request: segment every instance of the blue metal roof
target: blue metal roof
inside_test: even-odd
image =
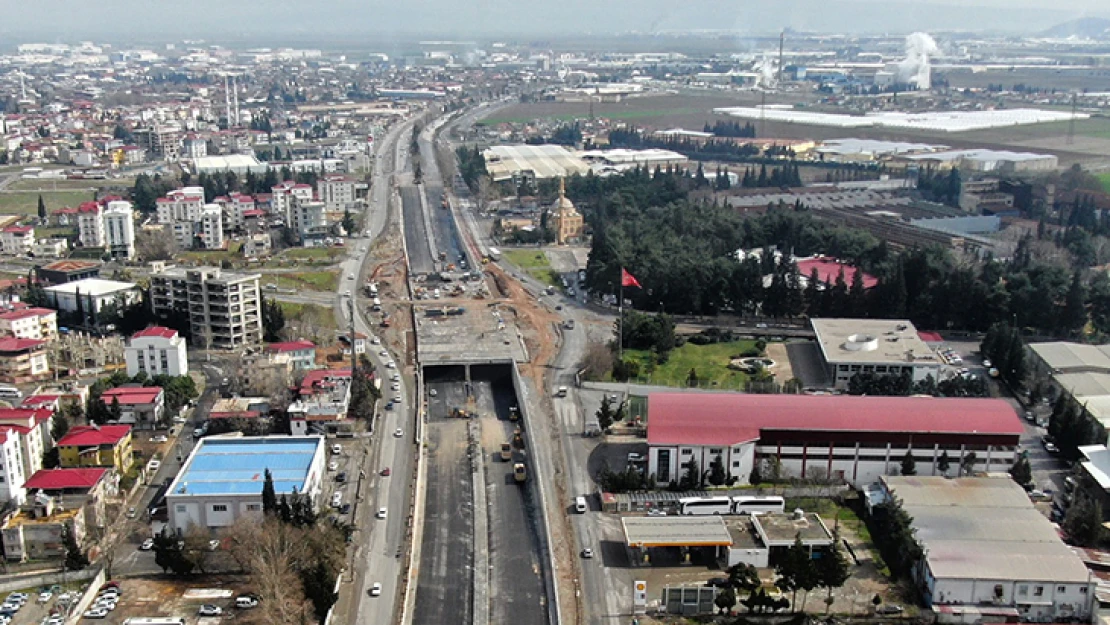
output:
[[[170,495],[192,494],[199,495],[261,493],[266,468],[272,473],[275,492],[279,494],[303,491],[310,467],[319,446],[323,445],[323,439],[296,437],[249,437],[245,438],[204,438],[171,489]]]

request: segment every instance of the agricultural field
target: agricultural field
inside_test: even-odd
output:
[[[16,191],[6,190],[0,191],[0,215],[37,215],[38,197],[41,195],[47,210],[51,211],[66,207],[75,207],[84,202],[94,199],[94,191],[90,188],[84,191],[70,190]]]
[[[649,350],[624,350],[624,360],[634,360],[640,362],[640,374],[637,381],[655,385],[678,387],[686,387],[691,370],[695,371],[699,387],[712,389],[731,390],[743,389],[744,385],[749,379],[748,374],[728,368],[730,359],[755,348],[755,340],[741,340],[700,346],[692,343],[687,343],[671,351],[667,362],[660,364],[653,364],[654,356]],[[786,380],[775,380],[780,383]]]
[[[754,94],[738,94],[726,96],[717,94],[693,95],[667,94],[632,97],[619,102],[596,102],[592,104],[592,117],[624,121],[638,125],[659,128],[682,127],[688,129],[701,130],[705,123],[714,121],[712,109],[716,107],[751,105],[759,100]],[[536,120],[572,121],[576,119],[589,119],[591,115],[591,104],[586,102],[539,102],[516,104],[501,110],[493,116],[481,121],[488,126],[503,123],[525,123]]]
[[[1110,193],[1110,173],[1101,173],[1096,175],[1101,183],[1105,192]]]
[[[345,254],[347,248],[341,247],[298,247],[284,250],[280,254],[281,257],[314,263],[323,262],[330,263],[334,262]]]

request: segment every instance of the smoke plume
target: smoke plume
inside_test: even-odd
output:
[[[926,90],[931,88],[930,58],[938,53],[939,49],[935,41],[930,35],[920,32],[916,32],[906,37],[906,57],[899,65],[899,78],[901,82],[914,85],[919,89]]]

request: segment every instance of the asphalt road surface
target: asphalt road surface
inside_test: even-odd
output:
[[[425,443],[427,448],[426,495],[422,549],[413,621],[414,625],[439,625],[445,623],[469,623],[471,618],[473,571],[473,501],[472,478],[466,420],[447,417],[452,408],[466,405],[466,395],[463,383],[428,380],[427,389],[436,391],[436,398],[429,398]]]
[[[429,238],[419,196],[420,191],[418,187],[411,185],[404,185],[399,188],[404,212],[404,234],[410,268],[413,273],[431,273],[435,268],[428,242]]]

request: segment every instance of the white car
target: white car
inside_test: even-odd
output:
[[[437,390],[433,388],[429,390],[429,396],[432,397],[436,397],[438,394]]]
[[[157,443],[164,443],[168,441],[168,437],[165,435],[159,435],[152,438],[152,442]]]
[[[46,590],[47,591],[40,592],[37,599],[37,603],[43,604],[48,603],[53,597],[53,592]]]
[[[198,612],[199,616],[217,616],[222,615],[223,611],[220,607],[214,605],[206,604],[201,606]]]
[[[93,606],[94,608],[103,609],[108,611],[112,611],[118,606],[118,598],[112,597],[106,597],[96,601]]]
[[[382,591],[382,587],[381,583],[374,583],[371,588],[369,592],[370,596],[374,596],[375,597],[380,596]]]
[[[336,491],[333,495],[331,499],[331,507],[336,508],[340,507],[342,500],[342,492]]]
[[[403,402],[403,396],[399,393],[394,395],[393,400],[395,403],[399,403]]]
[[[393,373],[391,376],[391,380],[394,381],[399,381],[400,379],[400,374],[398,373]]]
[[[380,350],[382,351],[379,351],[379,356],[384,357],[388,357],[389,355],[388,351],[384,350]]]
[[[331,472],[338,470],[338,462],[333,460],[329,462],[327,466],[327,470]]]
[[[139,550],[144,551],[149,551],[153,549],[154,543],[154,538],[148,538],[143,541],[139,547]]]
[[[399,391],[400,389],[400,384],[398,383],[393,383],[391,386],[391,390],[395,391]]]
[[[376,518],[381,519],[386,519],[387,515],[387,509],[384,507],[380,507],[376,514]]]
[[[102,608],[95,607],[83,613],[83,617],[89,619],[102,619],[108,617],[109,611]]]
[[[404,432],[402,428],[398,427],[394,432],[394,436],[398,438],[400,438],[404,436]]]
[[[386,368],[390,369],[394,369],[396,367],[394,363],[391,361],[390,361],[385,364]]]
[[[371,338],[371,343],[374,345],[380,345],[381,341],[380,338],[375,336]]]

